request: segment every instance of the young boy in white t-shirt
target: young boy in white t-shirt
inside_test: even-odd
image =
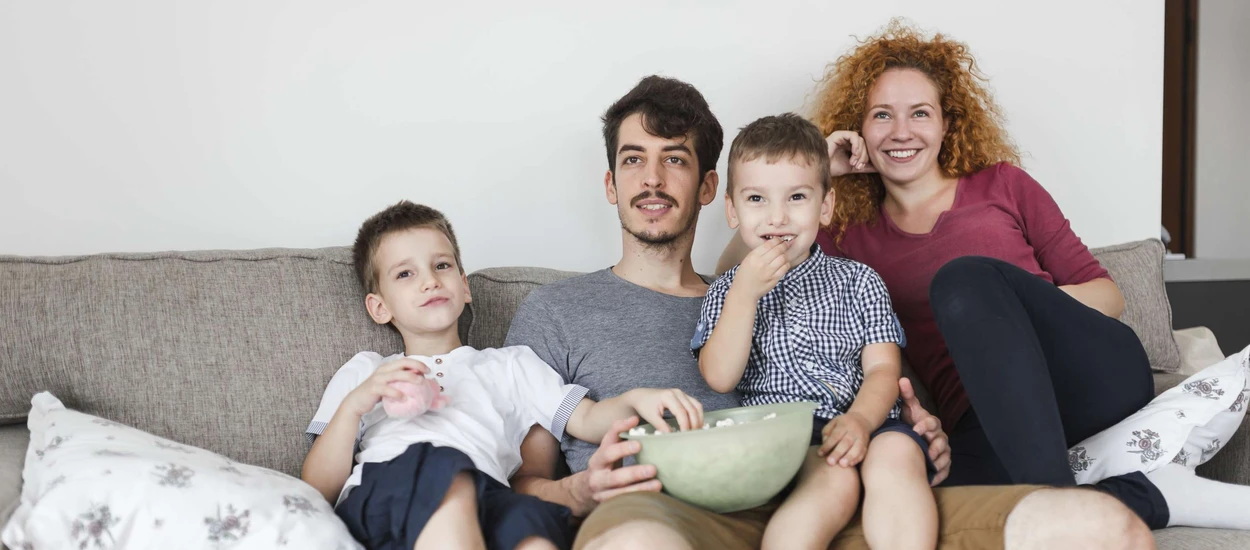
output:
[[[372,549],[451,548],[553,548],[571,545],[568,508],[509,490],[508,479],[521,465],[520,446],[529,429],[537,423],[561,440],[566,432],[591,443],[601,440],[613,422],[637,413],[645,420],[664,427],[663,412],[670,411],[683,428],[703,426],[701,404],[678,390],[639,389],[598,403],[585,398],[586,388],[567,383],[526,346],[479,350],[461,344],[457,320],[471,297],[455,237],[445,217],[434,209],[403,200],[363,223],[354,246],[354,265],[367,294],[364,304],[375,323],[393,325],[403,337],[404,352],[386,357],[368,351],[355,356],[333,376],[307,432],[314,443],[304,463],[302,478],[329,499],[354,536]],[[427,383],[421,377],[432,377],[450,403],[410,419],[388,417],[381,400],[403,400],[405,395],[392,382]]]

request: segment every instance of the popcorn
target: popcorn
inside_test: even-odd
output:
[[[763,417],[762,420],[767,420],[778,417],[776,413],[769,413],[769,414]]]
[[[636,427],[628,431],[628,435],[633,436],[647,435],[646,427]]]

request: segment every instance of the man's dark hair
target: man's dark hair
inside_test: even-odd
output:
[[[700,184],[708,171],[714,170],[723,146],[723,131],[704,98],[692,85],[679,80],[652,75],[644,78],[629,92],[609,107],[602,117],[604,141],[610,170],[615,172],[615,164],[619,142],[619,130],[623,120],[634,114],[641,114],[643,127],[649,134],[667,139],[691,135],[698,165]]]
[[[458,270],[464,274],[458,243],[450,223],[442,213],[433,208],[404,200],[374,215],[365,221],[360,228],[353,247],[353,261],[356,273],[366,293],[377,293],[380,275],[374,262],[377,251],[384,237],[392,233],[420,228],[430,228],[443,233],[451,243]]]

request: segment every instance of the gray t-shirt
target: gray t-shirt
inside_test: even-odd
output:
[[[569,383],[589,388],[588,397],[595,400],[611,398],[636,388],[678,388],[699,400],[707,411],[740,406],[738,393],[720,394],[711,389],[703,378],[690,348],[690,341],[699,318],[703,297],[677,297],[656,292],[624,280],[608,269],[544,285],[531,292],[519,308],[506,339],[506,346],[527,345]],[[561,445],[570,470],[576,472],[584,470],[598,445],[581,441],[566,435]]]

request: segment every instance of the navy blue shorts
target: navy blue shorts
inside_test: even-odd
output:
[[[479,520],[488,549],[510,550],[524,539],[535,536],[547,539],[560,548],[570,548],[573,534],[569,521],[571,514],[568,508],[527,495],[518,494],[489,476],[477,470],[469,457],[456,449],[419,443],[408,447],[403,454],[387,462],[363,464],[361,485],[351,490],[347,498],[335,508],[354,537],[371,550],[411,550],[424,527],[443,500],[455,476],[461,472],[471,473],[476,485]]]
[[[928,478],[931,482],[936,472],[936,468],[929,456],[928,442],[909,425],[900,420],[887,418],[879,428],[871,434],[870,440],[884,433],[891,432],[898,432],[909,436],[920,448],[925,459]],[[823,440],[822,431],[829,420],[814,416],[812,434],[810,445],[821,445]]]

